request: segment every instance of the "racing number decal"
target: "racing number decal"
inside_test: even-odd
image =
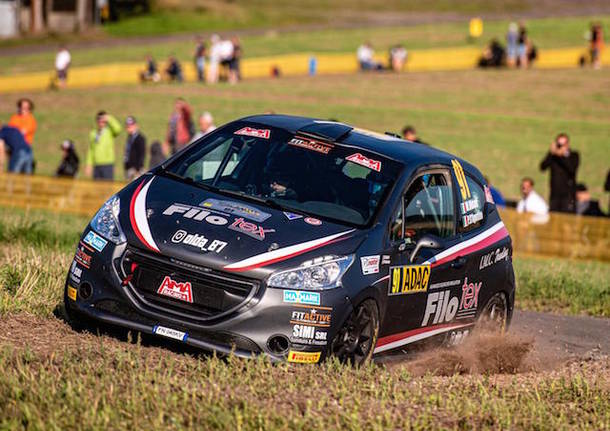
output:
[[[390,269],[391,281],[388,294],[389,296],[415,293],[427,291],[431,271],[431,267],[428,263],[427,265],[416,265],[393,267]]]
[[[459,161],[453,158],[452,164],[456,178],[458,182],[460,189],[462,200],[465,200],[471,197],[471,195],[465,175],[462,167]]]

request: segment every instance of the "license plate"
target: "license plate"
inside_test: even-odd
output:
[[[183,332],[170,328],[164,327],[157,324],[153,329],[153,333],[159,335],[169,338],[181,341],[185,341],[188,337],[188,333]]]

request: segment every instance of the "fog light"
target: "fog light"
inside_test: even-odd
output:
[[[92,287],[89,283],[85,282],[79,286],[79,294],[81,298],[85,300],[89,299],[92,295],[93,291]]]
[[[275,335],[270,337],[267,342],[267,346],[271,352],[277,355],[281,355],[285,354],[288,350],[289,346],[289,342],[288,338],[283,335]]]

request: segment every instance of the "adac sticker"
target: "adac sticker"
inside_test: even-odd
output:
[[[418,265],[398,266],[390,268],[390,282],[388,295],[390,296],[426,292],[428,289],[428,285],[431,271],[431,267],[428,263],[427,265]]]
[[[290,303],[310,305],[320,305],[320,294],[317,292],[302,291],[288,290],[283,290],[283,302]]]
[[[245,127],[233,133],[239,135],[250,136],[259,138],[268,139],[270,138],[270,130],[268,129],[258,129],[250,127]]]
[[[301,352],[290,350],[287,358],[288,362],[297,363],[316,363],[320,360],[321,352]]]
[[[94,232],[93,231],[89,231],[83,240],[83,242],[94,248],[96,251],[101,252],[104,248],[108,242],[108,241],[103,238]]]

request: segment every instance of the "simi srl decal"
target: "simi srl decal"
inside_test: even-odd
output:
[[[130,204],[130,220],[132,228],[138,239],[149,249],[160,253],[160,251],[152,236],[148,222],[146,207],[146,197],[151,184],[154,180],[154,178],[146,183],[146,179],[141,182],[132,196]]]
[[[389,296],[427,292],[431,271],[431,267],[428,263],[427,265],[412,265],[391,267],[390,272],[391,282],[389,286],[388,294]]]
[[[347,231],[342,232],[306,242],[296,244],[260,254],[225,266],[225,270],[237,272],[251,270],[285,260],[333,243],[347,239],[351,233],[355,232],[355,228]]]

